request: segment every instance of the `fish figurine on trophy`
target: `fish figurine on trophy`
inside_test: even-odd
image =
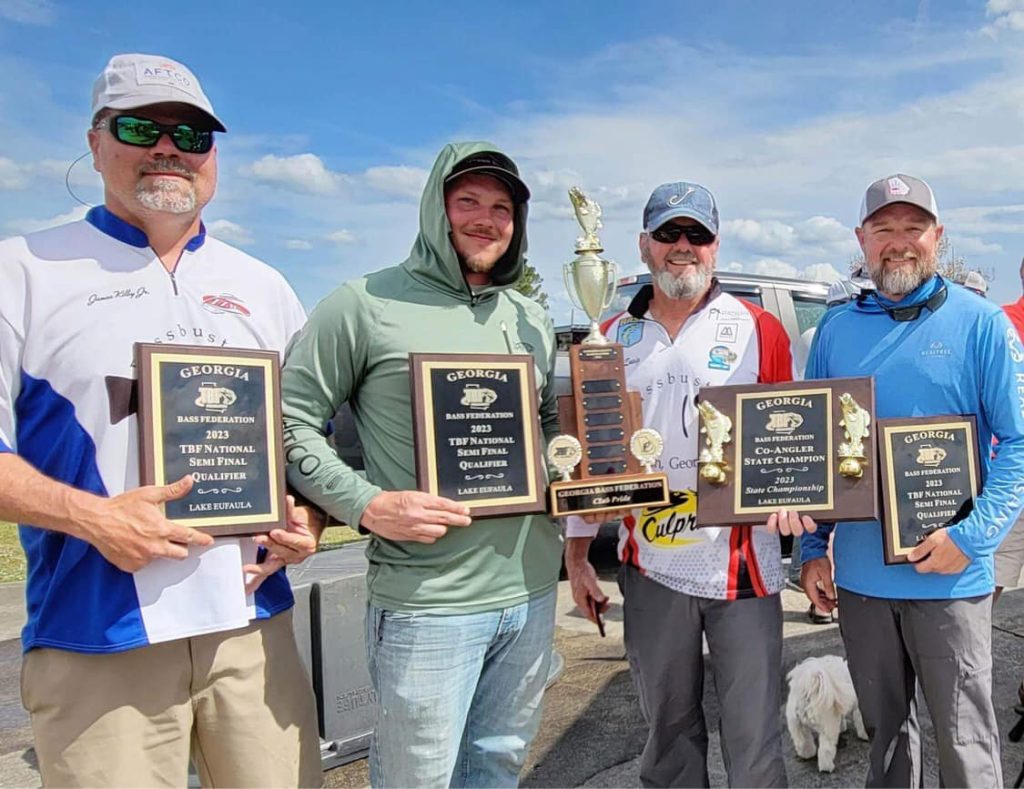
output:
[[[590,319],[590,331],[583,341],[569,348],[572,394],[559,396],[559,420],[565,435],[556,436],[548,446],[548,459],[562,477],[550,485],[551,514],[558,516],[667,504],[670,499],[667,474],[652,472],[652,465],[662,453],[663,439],[656,431],[643,427],[640,394],[626,390],[622,346],[602,335],[599,320],[614,298],[617,285],[617,269],[614,263],[599,256],[604,251],[596,232],[601,228],[600,206],[575,186],[568,191],[583,235],[576,240],[576,259],[564,265],[564,280],[571,299]]]

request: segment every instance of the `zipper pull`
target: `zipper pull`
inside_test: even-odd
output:
[[[503,332],[507,348],[510,355],[515,353],[507,325],[504,321],[501,321],[500,324],[501,331]]]

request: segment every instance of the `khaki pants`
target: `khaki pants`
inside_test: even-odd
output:
[[[236,630],[204,635],[111,654],[88,654],[45,648],[33,649],[23,657],[22,700],[31,717],[37,755],[44,786],[185,787],[190,751],[204,786],[290,787],[321,786],[318,728],[313,693],[296,649],[289,611]]]

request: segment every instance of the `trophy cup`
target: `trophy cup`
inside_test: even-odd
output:
[[[670,499],[667,475],[653,472],[651,467],[661,454],[664,441],[656,431],[644,427],[639,393],[626,391],[622,347],[601,333],[599,318],[612,301],[616,290],[617,269],[614,263],[599,256],[604,251],[596,232],[600,227],[601,208],[577,187],[568,190],[583,235],[576,242],[576,259],[564,265],[564,280],[571,299],[590,318],[590,331],[581,343],[569,348],[572,394],[559,396],[559,422],[565,434],[555,437],[548,446],[548,459],[562,477],[550,486],[551,513],[556,516],[667,504]]]

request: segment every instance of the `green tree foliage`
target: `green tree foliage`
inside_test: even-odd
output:
[[[528,263],[525,263],[521,277],[514,285],[515,289],[524,295],[534,300],[539,304],[546,309],[548,308],[548,296],[543,290],[543,279],[534,267]]]

